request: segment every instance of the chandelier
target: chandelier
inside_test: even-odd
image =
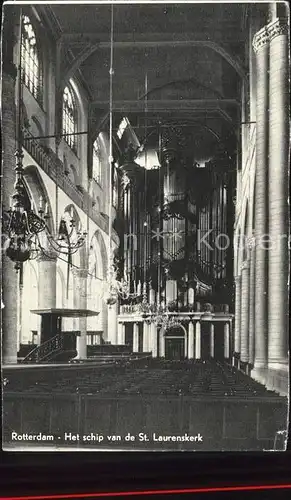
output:
[[[48,210],[43,210],[43,201],[41,197],[37,215],[34,211],[33,206],[28,200],[28,196],[24,180],[22,137],[22,54],[21,48],[22,38],[22,9],[20,13],[19,42],[18,85],[18,90],[17,103],[18,107],[17,122],[17,138],[18,146],[15,155],[16,159],[14,192],[11,197],[10,208],[2,211],[2,231],[6,238],[5,248],[5,252],[8,258],[15,263],[16,272],[20,269],[23,263],[36,257],[40,252],[45,254],[48,251],[47,242],[57,254],[61,253],[70,256],[85,244],[86,232],[82,232],[80,226],[76,232],[73,216],[68,222],[62,217],[56,236],[53,236],[48,226],[49,215]],[[41,232],[46,234],[46,244],[44,245],[40,236]]]
[[[145,297],[142,303],[141,302],[140,310],[144,317],[151,323],[155,324],[156,326],[165,330],[173,326],[178,324],[177,318],[171,314],[167,308],[160,304],[158,304],[155,306],[149,305]]]
[[[136,286],[135,286],[133,291],[130,290],[130,285],[128,280],[126,276],[118,280],[118,270],[116,265],[113,261],[112,257],[108,268],[107,277],[107,281],[105,285],[104,297],[108,305],[114,305],[118,299],[127,300],[129,299],[132,300],[136,299],[142,296],[140,283]]]
[[[76,227],[76,221],[74,218],[72,210],[70,215],[69,213],[66,221],[65,217],[61,218],[57,234],[53,236],[47,225],[50,218],[47,206],[43,209],[43,200],[41,196],[38,211],[42,222],[43,220],[45,225],[44,227],[46,235],[45,244],[42,241],[41,237],[38,236],[38,246],[43,254],[46,254],[48,247],[56,253],[70,256],[76,253],[85,243],[87,232],[82,230],[80,223],[77,229]]]
[[[105,298],[108,305],[113,305],[117,302],[118,298],[128,298],[130,293],[128,280],[124,279],[118,280],[117,277],[117,269],[113,262],[113,260],[111,257],[110,262],[108,267],[107,278],[107,282],[105,285]]]
[[[7,238],[5,245],[5,252],[11,261],[15,263],[15,268],[17,272],[21,267],[22,263],[34,257],[36,251],[35,244],[35,238],[45,227],[45,221],[33,212],[32,207],[28,209],[27,197],[23,177],[23,167],[22,163],[23,155],[21,148],[15,152],[16,160],[16,166],[15,170],[16,176],[16,180],[14,186],[15,190],[11,198],[11,205],[8,210],[2,212],[2,227],[3,233]]]
[[[127,275],[120,279],[117,278],[118,270],[114,262],[112,247],[112,176],[112,171],[114,159],[113,156],[113,77],[114,73],[113,64],[113,30],[114,26],[113,21],[113,5],[111,5],[111,25],[110,48],[110,58],[109,81],[110,85],[109,92],[110,97],[109,102],[109,214],[108,237],[108,250],[109,262],[107,274],[107,282],[105,285],[105,298],[108,305],[114,305],[119,298],[124,299],[132,299],[136,298],[141,294],[138,288],[131,292],[130,290],[130,286]],[[126,173],[124,172],[122,181],[124,189],[130,181],[130,180]]]

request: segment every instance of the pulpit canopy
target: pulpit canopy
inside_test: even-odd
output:
[[[98,316],[99,312],[86,309],[79,309],[59,308],[51,308],[47,309],[41,309],[31,310],[31,313],[37,314],[42,316],[47,315],[62,317],[66,317],[77,318],[85,317]]]

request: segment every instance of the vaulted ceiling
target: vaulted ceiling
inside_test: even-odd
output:
[[[138,132],[142,134],[146,108],[147,126],[154,125],[158,121],[200,120],[220,135],[224,127],[236,127],[239,118],[241,81],[245,76],[244,60],[246,39],[245,22],[247,14],[247,4],[223,3],[185,4],[114,4],[113,109],[117,117],[127,115]],[[87,89],[91,111],[101,120],[108,110],[109,98],[110,36],[111,5],[52,4],[39,7],[57,38],[60,57],[61,81],[63,85],[74,75],[78,75]]]

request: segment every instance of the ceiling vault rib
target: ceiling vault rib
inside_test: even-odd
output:
[[[87,45],[78,55],[71,66],[65,70],[65,73],[62,79],[61,84],[62,87],[65,87],[68,82],[80,68],[80,67],[87,58],[98,49],[99,45],[100,44],[94,45],[89,44],[91,45]]]
[[[190,40],[184,41],[170,41],[152,42],[148,41],[144,42],[114,42],[114,48],[131,48],[160,47],[164,46],[165,47],[169,46],[174,47],[205,47],[210,49],[217,53],[229,63],[235,70],[241,79],[245,79],[247,75],[246,71],[239,59],[232,56],[227,50],[217,43],[208,40],[204,41]],[[67,82],[87,59],[95,52],[99,49],[110,49],[110,42],[97,42],[99,43],[87,45],[76,57],[71,67],[66,69],[66,71],[62,79],[62,85],[65,86]]]
[[[158,99],[154,100],[147,100],[147,106],[149,110],[175,109],[189,109],[187,108],[196,109],[215,109],[222,106],[234,106],[238,108],[240,104],[236,99],[225,99],[174,99],[162,100]],[[133,110],[142,110],[144,107],[144,100],[114,100],[113,105],[115,110],[121,109],[122,110],[127,109],[128,111]],[[94,100],[90,103],[98,107],[104,107],[108,106],[108,101],[104,100]]]

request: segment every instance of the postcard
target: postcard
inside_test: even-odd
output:
[[[98,1],[5,2],[3,6],[1,96],[2,139],[1,308],[2,325],[3,449],[22,451],[49,450],[88,451],[285,451],[287,446],[289,378],[289,8],[286,2]]]

